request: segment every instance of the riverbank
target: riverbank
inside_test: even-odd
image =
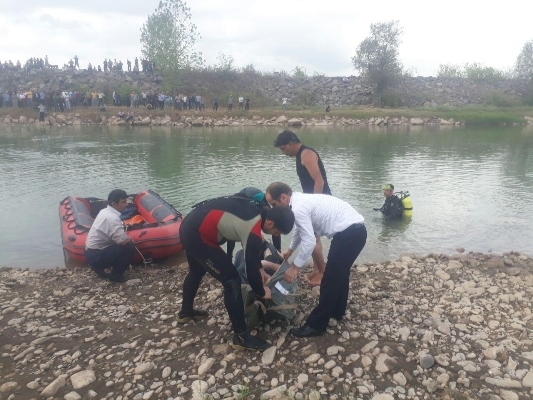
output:
[[[169,126],[188,127],[211,126],[287,126],[291,127],[310,126],[394,126],[398,125],[411,126],[506,125],[533,125],[533,107],[520,107],[504,109],[478,106],[457,108],[438,107],[434,109],[426,108],[414,109],[346,108],[337,108],[328,113],[318,109],[284,110],[268,108],[246,111],[220,109],[216,112],[209,110],[204,111],[192,110],[180,111],[172,109],[156,110],[148,110],[142,107],[136,109],[121,107],[106,106],[105,112],[94,108],[77,107],[68,112],[61,113],[57,112],[46,113],[45,122],[39,122],[39,112],[25,108],[0,108],[0,123],[4,125],[54,126],[101,125],[129,125],[144,126]],[[124,111],[127,115],[131,110],[134,114],[133,120],[128,122],[118,116],[118,111]]]
[[[209,311],[210,315],[206,321],[177,325],[177,314],[180,308],[182,282],[187,271],[186,264],[133,269],[135,279],[121,285],[97,279],[88,269],[24,270],[0,268],[0,399],[64,398],[153,399],[257,399],[261,398],[282,399],[485,399],[524,400],[533,396],[533,337],[532,330],[533,258],[515,253],[501,255],[459,253],[452,255],[404,256],[392,262],[362,264],[353,267],[348,315],[342,323],[331,323],[326,337],[299,339],[287,335],[288,327],[282,322],[261,327],[256,334],[272,342],[273,347],[264,353],[233,351],[227,344],[231,337],[228,317],[224,310],[220,285],[211,278],[206,278],[197,297],[196,306]],[[300,283],[300,312],[293,324],[298,325],[317,302],[318,291]]]

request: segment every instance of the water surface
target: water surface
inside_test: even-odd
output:
[[[366,262],[393,258],[403,253],[453,252],[458,245],[470,251],[501,252],[514,250],[532,254],[533,210],[529,197],[533,186],[533,130],[521,127],[495,128],[398,127],[382,128],[327,128],[297,129],[302,142],[318,150],[324,162],[333,194],[351,203],[365,218],[369,233],[367,245],[360,258]],[[175,128],[105,127],[100,126],[47,128],[0,126],[0,200],[3,212],[3,233],[0,237],[0,265],[36,268],[49,268],[63,265],[57,204],[65,197],[72,194],[105,198],[110,190],[118,187],[132,193],[148,188],[152,188],[185,214],[195,203],[215,196],[234,193],[246,186],[264,188],[274,180],[284,181],[296,190],[300,188],[293,159],[282,155],[271,143],[281,129],[240,127],[179,129]],[[393,183],[398,190],[409,190],[415,207],[412,220],[385,221],[371,208],[381,206],[383,199],[380,187],[381,183]]]

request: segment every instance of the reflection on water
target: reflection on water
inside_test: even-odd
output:
[[[296,132],[304,143],[317,149],[324,160],[333,194],[351,203],[365,218],[369,234],[367,245],[361,256],[362,260],[390,259],[404,253],[453,252],[458,245],[468,250],[501,252],[515,250],[531,254],[532,221],[533,213],[529,198],[533,184],[533,131],[522,128],[488,129],[417,127],[404,126],[385,128],[374,127],[301,129]],[[0,238],[0,265],[40,267],[54,267],[63,265],[57,206],[60,200],[70,194],[105,198],[112,188],[120,187],[131,193],[147,188],[155,190],[182,212],[187,213],[195,203],[210,197],[234,193],[246,186],[264,188],[274,180],[281,180],[299,190],[293,159],[284,156],[271,144],[280,129],[264,128],[234,128],[199,129],[107,127],[29,128],[17,127],[0,127],[0,200],[4,209],[3,221],[4,233]],[[381,206],[384,200],[380,188],[382,183],[393,183],[398,190],[409,190],[414,206],[413,220],[385,221],[372,208]]]

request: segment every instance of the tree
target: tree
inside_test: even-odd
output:
[[[234,57],[221,52],[220,51],[217,57],[218,62],[215,66],[216,70],[223,71],[234,71],[235,69],[235,65],[234,67],[235,62]]]
[[[158,7],[153,14],[149,16],[146,22],[141,29],[141,36],[142,54],[145,59],[155,62],[156,67],[165,72],[174,72],[179,69],[199,67],[203,64],[202,53],[194,51],[194,46],[201,36],[196,32],[196,27],[191,21],[191,13],[184,0],[161,0]]]
[[[524,44],[521,52],[517,58],[516,63],[515,69],[516,73],[519,78],[532,79],[533,81],[533,39]]]
[[[399,59],[399,55],[398,48],[401,43],[400,38],[402,31],[398,21],[390,21],[370,25],[371,35],[361,42],[356,51],[356,55],[352,59],[354,69],[358,70],[369,82],[375,84],[378,97],[381,99],[381,95],[385,89],[393,85],[402,73],[402,65]]]

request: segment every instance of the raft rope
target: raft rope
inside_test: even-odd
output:
[[[145,267],[146,267],[153,262],[153,259],[151,258],[145,258],[138,248],[135,245],[135,248],[143,260],[144,266]]]

